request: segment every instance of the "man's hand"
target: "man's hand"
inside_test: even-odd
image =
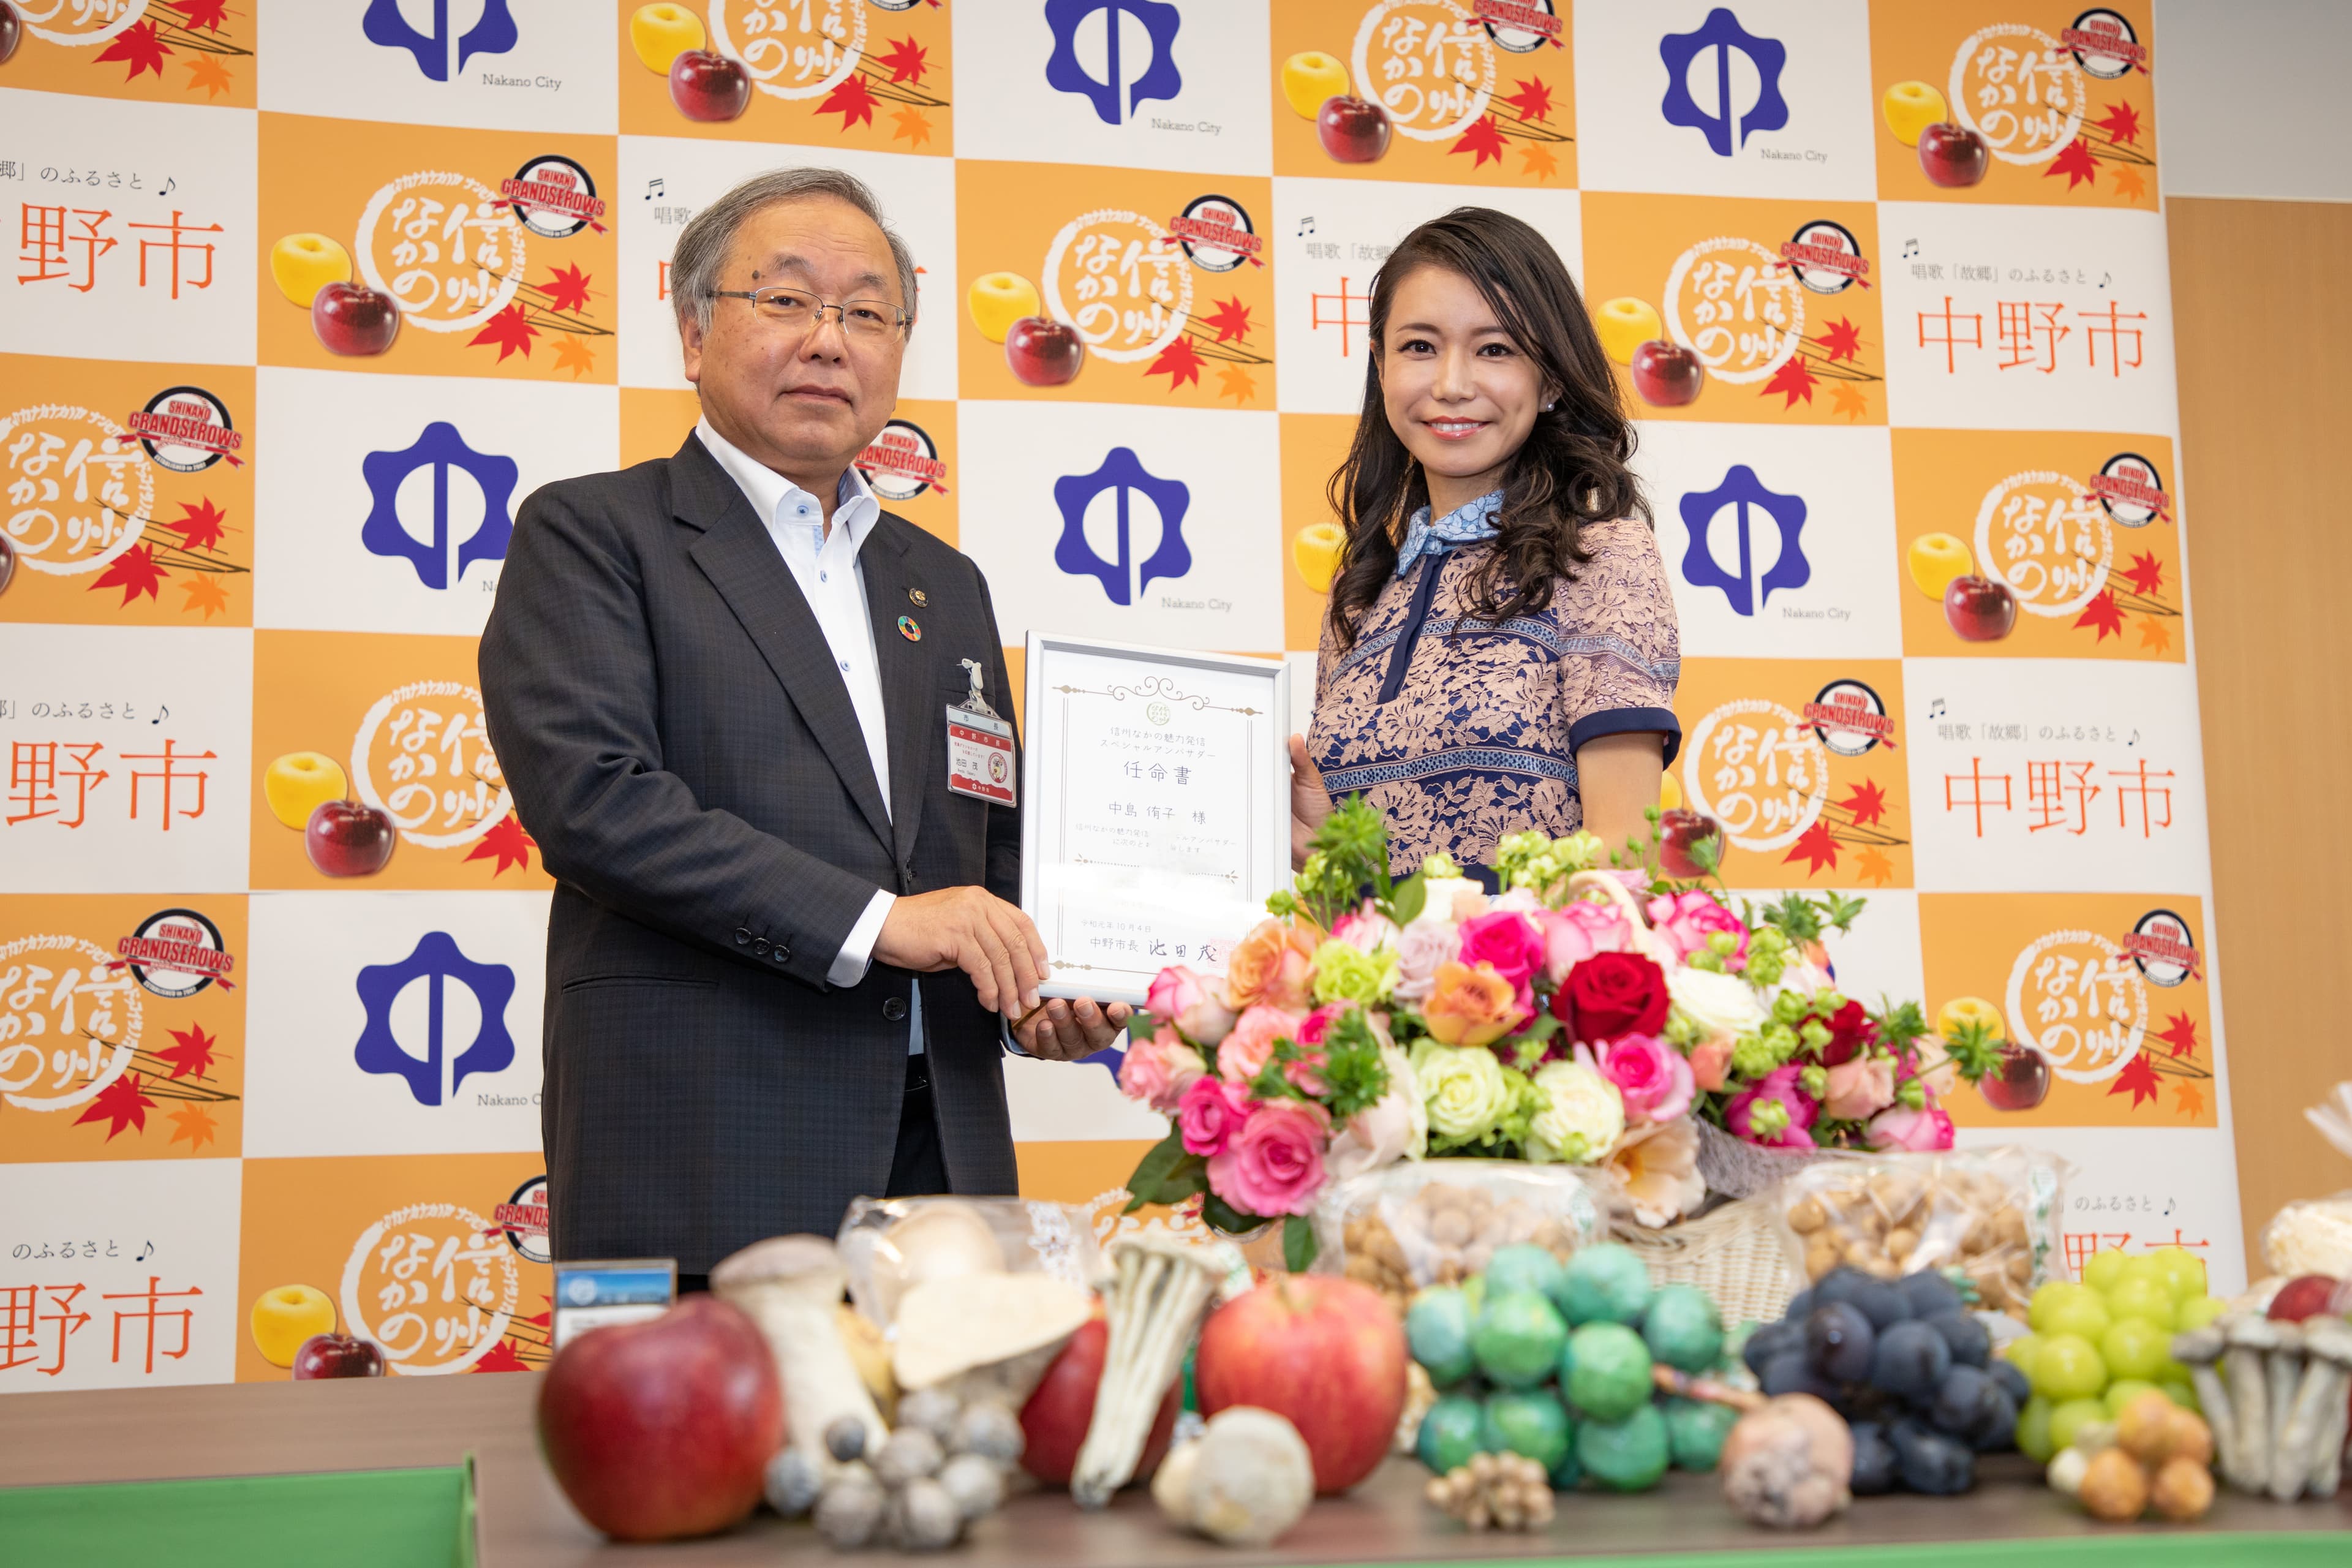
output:
[[[1026,1026],[1013,1031],[1013,1039],[1030,1056],[1046,1060],[1068,1061],[1080,1059],[1114,1045],[1131,1011],[1125,1004],[1115,1003],[1099,1005],[1088,998],[1066,1000],[1051,998]]]
[[[1294,734],[1289,741],[1291,770],[1291,827],[1293,870],[1302,869],[1314,834],[1330,814],[1333,805],[1318,768],[1308,754],[1304,736]]]
[[[892,903],[875,942],[873,957],[879,962],[924,973],[960,968],[972,980],[982,1005],[1013,1018],[1037,1005],[1036,988],[1046,970],[1047,950],[1029,917],[1017,907],[974,885],[898,898]]]

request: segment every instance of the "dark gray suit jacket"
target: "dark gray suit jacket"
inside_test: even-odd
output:
[[[698,1273],[747,1243],[779,1233],[834,1233],[851,1197],[883,1194],[891,1165],[908,1055],[910,973],[876,963],[856,987],[831,987],[825,974],[877,888],[906,895],[971,883],[1018,900],[1018,814],[946,791],[943,708],[969,689],[960,658],[980,660],[993,706],[1010,715],[1006,667],[985,581],[970,559],[886,510],[859,552],[886,703],[891,809],[886,813],[854,709],[817,622],[757,513],[734,481],[691,435],[675,458],[544,486],[522,506],[478,658],[490,739],[525,826],[557,880],[548,936],[542,1114],[555,1257],[664,1256]],[[956,1191],[1011,1194],[1016,1185],[995,1021],[960,972],[924,977],[923,1007],[942,1152]],[[901,615],[920,626],[919,642],[901,635]]]

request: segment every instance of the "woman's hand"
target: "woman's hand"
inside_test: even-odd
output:
[[[1659,801],[1663,771],[1663,737],[1655,732],[1633,731],[1598,737],[1585,743],[1575,752],[1585,830],[1601,837],[1609,851],[1622,853],[1628,837],[1646,841],[1650,829],[1643,813]]]
[[[1302,868],[1313,837],[1333,808],[1318,765],[1309,756],[1304,737],[1294,733],[1289,742],[1291,770],[1291,828],[1293,869]]]

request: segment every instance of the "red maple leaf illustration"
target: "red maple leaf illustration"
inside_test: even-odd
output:
[[[1217,334],[1216,341],[1221,343],[1234,339],[1245,339],[1250,326],[1249,309],[1236,296],[1225,301],[1217,302],[1214,312],[1202,321],[1203,325],[1215,329]]]
[[[110,1141],[128,1125],[144,1132],[144,1110],[154,1108],[155,1102],[141,1092],[139,1079],[135,1072],[126,1072],[99,1093],[81,1115],[76,1119],[75,1125],[104,1120],[110,1123],[106,1141]]]
[[[860,122],[871,125],[877,100],[860,76],[852,73],[836,85],[816,110],[818,113],[840,113],[844,116],[843,132]]]
[[[525,1372],[530,1370],[515,1351],[510,1341],[500,1339],[470,1369],[476,1373],[499,1373]]]
[[[927,68],[927,50],[911,36],[892,43],[888,53],[876,57],[876,64],[890,68],[892,84],[906,82],[919,83]]]
[[[2140,128],[2139,115],[2126,100],[2109,107],[2105,116],[2095,122],[2111,141],[2120,145],[2136,142]]]
[[[2132,1096],[2132,1108],[2136,1110],[2144,1101],[2157,1100],[2160,1087],[2147,1053],[2143,1050],[2135,1055],[2121,1069],[2108,1091],[2110,1095],[2129,1091]]]
[[[1829,323],[1822,334],[1811,340],[1826,348],[1828,362],[1833,364],[1842,359],[1857,361],[1860,345],[1859,330],[1848,318],[1841,317],[1838,321]]]
[[[183,26],[192,31],[201,28],[223,32],[227,0],[175,0],[176,7],[183,15]]]
[[[125,80],[132,80],[144,70],[151,70],[161,79],[163,75],[163,57],[174,52],[159,37],[157,24],[151,20],[133,26],[119,36],[91,62],[126,61],[131,66]]]
[[[1785,408],[1793,408],[1801,398],[1809,404],[1818,380],[1801,356],[1791,355],[1764,385],[1759,395],[1768,396],[1778,393],[1786,395]]]
[[[1171,392],[1188,382],[1197,385],[1204,362],[1192,347],[1189,339],[1180,335],[1171,341],[1147,369],[1146,375],[1166,374],[1171,376]]]
[[[1517,90],[1502,100],[1514,108],[1522,119],[1530,121],[1548,120],[1552,97],[1551,90],[1539,78],[1519,79],[1517,84]]]
[[[1840,808],[1851,812],[1855,826],[1870,826],[1883,821],[1886,814],[1885,791],[1873,781],[1866,779],[1855,784],[1852,794],[1844,800],[1835,803]]]
[[[2156,1036],[2171,1047],[2171,1055],[2175,1058],[2193,1055],[2198,1044],[2197,1028],[2194,1019],[2183,1011],[2169,1016],[2166,1027]]]
[[[206,497],[194,505],[184,502],[178,502],[184,516],[165,526],[182,536],[182,546],[189,551],[216,549],[220,546],[226,514]]]
[[[2063,173],[2069,176],[2068,191],[2072,190],[2081,184],[2095,182],[2097,166],[2086,140],[2079,135],[2053,159],[2051,165],[2044,173],[2044,178]]]
[[[2151,552],[2135,553],[2130,568],[2121,575],[2142,595],[2154,595],[2162,586],[2163,566]]]
[[[529,849],[536,847],[535,841],[525,833],[517,816],[510,811],[506,817],[490,828],[464,859],[467,861],[495,857],[494,877],[513,867],[528,868],[530,861]]]
[[[169,1031],[176,1044],[172,1047],[152,1053],[160,1059],[170,1065],[173,1081],[191,1075],[203,1079],[212,1064],[216,1037],[208,1035],[200,1023],[185,1030],[173,1029]]]
[[[142,593],[151,598],[157,597],[161,580],[171,574],[155,561],[153,546],[139,545],[131,548],[114,561],[89,587],[89,591],[119,586],[124,590],[121,606],[127,606]]]
[[[2074,625],[2076,628],[2095,627],[2097,636],[2094,641],[2103,641],[2109,635],[2120,636],[2124,622],[2123,613],[2116,601],[2114,589],[2110,588],[2103,591],[2087,605]]]
[[[550,299],[551,309],[559,310],[584,311],[589,293],[590,279],[575,262],[567,268],[552,269],[550,281],[543,287]]]
[[[1802,859],[1808,861],[1807,873],[1809,877],[1817,873],[1824,868],[1836,868],[1838,855],[1837,845],[1831,836],[1830,826],[1826,821],[1817,821],[1797,839],[1784,858],[1784,865]]]
[[[539,329],[525,319],[525,307],[519,302],[508,306],[494,316],[467,342],[467,347],[496,343],[499,350],[498,362],[501,363],[518,349],[527,359],[530,355],[531,340],[538,335]]]
[[[1468,152],[1475,153],[1474,169],[1488,161],[1502,161],[1507,144],[1494,116],[1489,114],[1482,117],[1469,127],[1449,151],[1452,154]]]

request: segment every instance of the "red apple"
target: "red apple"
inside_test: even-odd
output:
[[[2021,1111],[2034,1109],[2045,1100],[2053,1080],[2047,1060],[2040,1052],[2011,1042],[2001,1048],[1995,1065],[1978,1084],[1979,1091],[1989,1105],[2001,1111]]]
[[[1317,116],[1317,135],[1325,152],[1337,162],[1365,164],[1381,159],[1390,143],[1392,127],[1389,115],[1379,104],[1359,98],[1340,94],[1326,100]]]
[[[1351,1279],[1289,1274],[1260,1286],[1216,1310],[1204,1325],[1196,1354],[1194,1385],[1198,1406],[1204,1418],[1232,1405],[1255,1405],[1286,1417],[1298,1431],[1310,1451],[1318,1494],[1343,1492],[1370,1474],[1391,1447],[1406,1396],[1408,1354],[1402,1322],[1379,1292]]]
[[[348,356],[381,355],[391,347],[401,327],[401,310],[391,296],[361,284],[345,281],[331,281],[320,287],[310,310],[315,336],[332,353]]]
[[[1667,340],[1654,339],[1636,345],[1628,369],[1636,394],[1645,402],[1660,407],[1677,407],[1693,404],[1704,387],[1705,368],[1693,350]]]
[[[21,20],[13,6],[0,0],[0,64],[5,64],[13,57],[20,41],[22,28]]]
[[[290,1373],[296,1381],[384,1376],[384,1358],[379,1346],[373,1342],[336,1331],[310,1336],[298,1349]]]
[[[11,541],[4,534],[0,534],[0,592],[5,592],[13,579],[13,575],[16,566],[18,552]]]
[[[2288,1280],[2272,1300],[2265,1315],[2274,1321],[2299,1321],[2327,1312],[2341,1286],[2339,1281],[2330,1277],[2305,1274]]]
[[[1979,642],[1997,641],[2010,635],[2015,624],[2017,610],[2015,598],[2007,585],[1973,574],[1954,578],[1947,586],[1944,598],[1946,618],[1954,632],[1964,640]]]
[[[566,1496],[588,1523],[617,1541],[651,1541],[709,1534],[738,1522],[761,1502],[764,1467],[786,1437],[786,1413],[772,1353],[758,1328],[740,1310],[709,1294],[695,1294],[650,1321],[599,1327],[566,1342],[544,1373],[537,1405],[538,1434],[545,1463]]]
[[[1713,818],[1684,806],[1662,813],[1659,829],[1659,864],[1670,878],[1687,880],[1708,877],[1719,868],[1724,846],[1720,825]]]
[[[312,810],[305,827],[305,851],[315,868],[328,877],[367,877],[382,870],[391,858],[398,837],[387,814],[379,809],[345,799],[324,801]]]
[[[748,107],[752,88],[748,73],[740,63],[711,49],[688,49],[680,52],[671,62],[668,74],[669,92],[674,105],[687,119],[707,122],[730,121],[741,116]]]
[[[1084,342],[1073,327],[1043,316],[1025,316],[1015,321],[1008,330],[1003,342],[1007,365],[1018,380],[1032,386],[1066,385],[1076,376],[1084,361]]]
[[[1060,1489],[1069,1485],[1079,1451],[1090,1426],[1107,1351],[1108,1327],[1103,1318],[1095,1317],[1081,1326],[1055,1359],[1020,1413],[1026,1443],[1021,1459],[1022,1467],[1044,1485]],[[1169,1449],[1181,1405],[1181,1378],[1164,1397],[1147,1439],[1134,1480],[1148,1481]]]
[[[1931,123],[1922,129],[1916,147],[1920,168],[1932,184],[1945,188],[1965,188],[1979,184],[1988,173],[1990,154],[1987,142],[1977,132],[1949,121]]]

